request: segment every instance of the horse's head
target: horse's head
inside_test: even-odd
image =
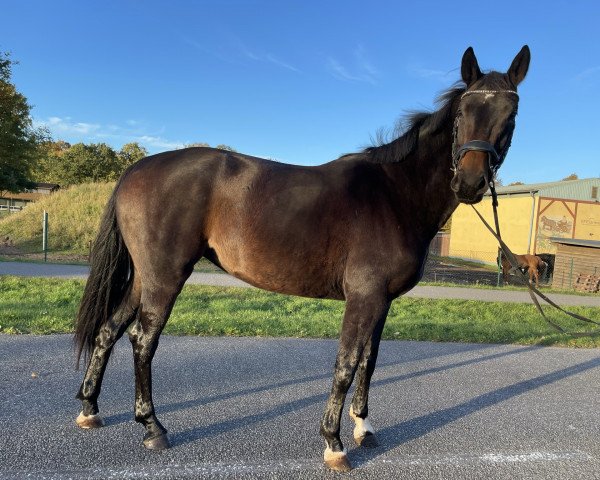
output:
[[[516,87],[524,78],[528,70],[530,59],[529,47],[524,46],[514,59],[507,73],[491,72],[485,75],[480,70],[473,50],[470,46],[464,53],[461,68],[461,76],[467,87],[460,99],[454,126],[452,155],[453,167],[455,173],[451,183],[451,188],[460,202],[470,204],[479,202],[482,198],[508,150],[515,124],[518,102]]]

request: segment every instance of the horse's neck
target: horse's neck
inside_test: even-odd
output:
[[[446,222],[458,205],[455,195],[450,188],[450,183],[452,178],[451,161],[452,135],[450,131],[444,131],[436,134],[436,138],[419,138],[419,145],[415,151],[402,162],[385,164],[389,176],[394,180],[402,203],[410,205],[419,212],[416,226],[423,236],[430,240]]]

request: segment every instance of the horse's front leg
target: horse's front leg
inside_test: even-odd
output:
[[[533,278],[535,281],[536,288],[539,288],[539,272],[537,267],[538,266],[534,267],[530,270],[533,272]]]
[[[357,445],[367,447],[376,447],[378,443],[374,433],[374,430],[367,417],[369,412],[368,405],[368,400],[371,378],[375,369],[381,337],[386,317],[382,317],[376,326],[370,339],[364,349],[360,362],[358,366],[355,391],[351,403],[349,414],[355,423],[353,434],[354,439]]]
[[[320,430],[326,442],[326,448],[324,454],[324,460],[327,467],[339,471],[350,471],[351,467],[339,435],[341,415],[347,392],[351,384],[365,348],[371,339],[376,327],[385,320],[390,303],[382,290],[374,294],[346,294],[347,300],[335,368],[333,384],[329,398],[323,416]]]

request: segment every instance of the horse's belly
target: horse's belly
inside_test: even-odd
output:
[[[324,298],[343,299],[341,275],[337,274],[337,269],[322,259],[316,261],[309,254],[304,255],[294,252],[292,248],[287,249],[285,254],[278,248],[262,249],[246,245],[234,247],[229,241],[219,245],[209,242],[209,250],[215,253],[211,259],[211,252],[205,256],[218,264],[228,273],[256,287],[266,290],[285,294],[316,298]]]

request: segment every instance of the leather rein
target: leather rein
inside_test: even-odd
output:
[[[557,331],[563,334],[567,334],[576,337],[600,335],[600,328],[591,331],[577,332],[567,331],[547,317],[543,311],[536,295],[547,303],[569,316],[578,320],[600,326],[600,322],[591,319],[567,310],[557,304],[533,286],[522,271],[518,267],[517,259],[513,253],[501,238],[498,225],[497,200],[497,196],[492,181],[490,184],[490,189],[492,193],[492,203],[496,230],[495,232],[489,224],[475,207],[471,205],[473,209],[485,226],[499,242],[501,252],[507,259],[514,270],[520,272],[516,276],[521,283],[525,284],[528,288],[528,292],[538,311],[545,321]]]

